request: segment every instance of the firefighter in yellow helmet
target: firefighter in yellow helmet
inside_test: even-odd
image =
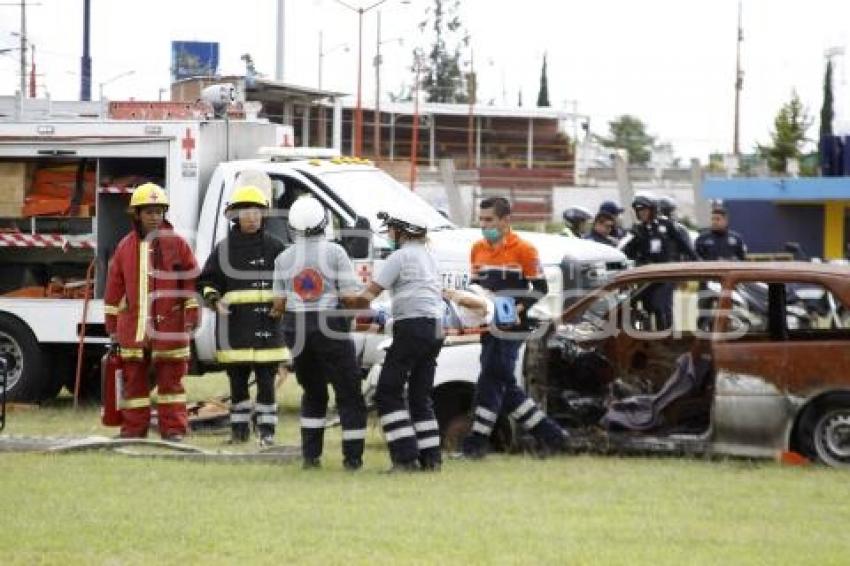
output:
[[[154,183],[145,183],[135,190],[130,201],[133,229],[119,243],[110,260],[104,302],[105,325],[112,341],[119,345],[123,368],[122,437],[146,437],[150,423],[151,405],[148,369],[153,364],[156,376],[158,418],[160,435],[166,440],[181,441],[187,430],[186,397],[181,381],[187,370],[190,353],[189,344],[191,333],[199,323],[199,305],[195,298],[195,280],[198,268],[190,246],[164,218],[169,205],[167,193]]]
[[[279,323],[270,314],[272,303],[272,279],[275,259],[286,247],[281,241],[264,230],[264,218],[269,207],[265,192],[254,186],[243,186],[236,189],[225,209],[225,215],[232,224],[229,235],[216,246],[207,260],[198,281],[198,289],[204,299],[205,304],[217,312],[216,336],[217,342],[217,361],[224,365],[229,378],[231,398],[231,443],[241,443],[249,440],[252,411],[261,447],[272,445],[278,420],[274,383],[279,365],[287,356]],[[253,370],[256,380],[256,403],[252,405],[249,392],[249,379]]]

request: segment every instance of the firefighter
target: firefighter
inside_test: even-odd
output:
[[[584,235],[586,224],[593,216],[588,209],[581,206],[573,206],[564,210],[562,215],[566,226],[562,229],[562,235],[573,237],[582,238]]]
[[[229,380],[231,403],[230,413],[231,443],[248,442],[250,435],[249,423],[253,412],[261,447],[272,445],[278,419],[275,395],[275,379],[279,365],[287,355],[279,322],[270,316],[273,296],[272,287],[274,260],[286,247],[281,241],[264,230],[264,216],[269,207],[266,195],[256,186],[243,186],[236,189],[225,210],[225,215],[232,224],[228,236],[213,249],[196,284],[206,305],[217,312],[217,361],[225,366]],[[253,370],[256,381],[256,404],[252,406],[249,391],[249,379]]]
[[[379,418],[389,449],[392,465],[390,471],[439,471],[441,467],[440,436],[431,396],[437,360],[443,343],[442,319],[444,311],[441,279],[436,259],[427,247],[427,224],[414,211],[401,209],[392,213],[380,212],[378,217],[384,221],[393,252],[361,296],[367,302],[386,289],[392,292],[392,343],[387,352],[378,381],[375,397]]]
[[[618,247],[639,266],[654,263],[664,263],[676,261],[682,256],[692,261],[697,259],[689,238],[684,236],[668,218],[658,216],[657,201],[649,195],[638,195],[633,199],[632,206],[637,220],[628,235],[619,242]],[[656,330],[667,330],[672,324],[672,308],[674,285],[669,283],[661,283],[648,286],[640,297],[647,311],[655,318]]]
[[[366,408],[362,393],[354,346],[349,334],[351,319],[338,309],[358,304],[356,297],[360,286],[351,261],[342,247],[325,239],[324,234],[328,219],[323,206],[313,196],[304,196],[295,201],[289,210],[289,222],[296,234],[295,243],[278,256],[275,262],[273,316],[283,316],[284,337],[293,355],[296,378],[303,390],[301,405],[301,430],[303,465],[305,469],[320,467],[328,401],[328,383],[333,386],[342,429],[343,466],[350,471],[361,469],[366,433]]]
[[[128,438],[146,437],[150,423],[151,405],[148,371],[152,363],[156,374],[157,408],[160,436],[166,440],[181,441],[187,432],[186,396],[181,381],[186,372],[190,355],[189,340],[199,321],[199,310],[195,290],[195,280],[198,270],[194,256],[187,242],[173,231],[173,227],[164,219],[169,204],[165,190],[152,183],[145,183],[135,190],[130,201],[133,229],[119,243],[110,261],[104,300],[105,325],[112,341],[119,345],[124,374],[121,437]]]
[[[485,456],[489,444],[488,440],[499,415],[508,414],[536,438],[542,453],[564,449],[566,434],[558,425],[544,414],[534,401],[528,398],[516,382],[514,372],[520,348],[530,329],[528,310],[540,298],[547,294],[548,287],[542,272],[537,250],[533,245],[517,236],[510,228],[510,203],[506,198],[496,197],[483,200],[480,204],[479,218],[484,238],[474,244],[471,253],[472,280],[493,294],[496,301],[515,303],[518,318],[513,325],[503,320],[503,326],[491,329],[481,335],[480,373],[475,393],[472,432],[464,439],[462,457],[475,459]]]
[[[696,252],[702,260],[746,260],[747,247],[740,235],[736,232],[729,230],[729,224],[728,211],[721,207],[715,207],[711,213],[711,228],[702,231],[696,241]]]

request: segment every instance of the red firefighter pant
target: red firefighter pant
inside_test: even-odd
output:
[[[169,436],[186,434],[188,422],[185,391],[181,382],[188,369],[188,363],[184,360],[162,359],[150,360],[147,356],[142,360],[134,359],[122,361],[124,374],[122,412],[123,423],[121,430],[121,437],[145,437],[149,427],[151,414],[150,385],[148,378],[149,367],[152,363],[156,377],[157,395],[157,409],[160,435],[164,438]]]

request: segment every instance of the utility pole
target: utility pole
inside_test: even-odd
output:
[[[285,0],[277,0],[276,37],[276,54],[275,81],[283,82],[284,78],[285,36]]]
[[[36,64],[35,57],[36,47],[34,44],[32,47],[31,64],[29,84],[29,94],[30,98],[36,98]]]
[[[473,145],[474,127],[474,108],[476,101],[476,78],[474,64],[474,50],[470,45],[470,66],[468,86],[469,92],[468,122],[467,127],[467,169],[474,169],[474,149]]]
[[[27,48],[26,25],[26,0],[21,0],[20,6],[21,12],[20,37],[20,95],[22,100],[26,95],[26,79],[27,75],[26,70],[26,52]]]
[[[410,158],[411,162],[410,175],[410,190],[415,191],[416,182],[418,147],[419,113],[419,93],[421,62],[421,54],[417,51],[415,54],[415,65],[414,102],[414,112],[412,120],[411,149],[411,153]]]
[[[741,67],[741,45],[743,41],[742,12],[742,7],[741,0],[738,1],[738,22],[737,33],[736,66],[735,96],[734,107],[734,125],[733,148],[733,153],[736,157],[740,155],[740,96],[743,85],[743,71]]]
[[[83,54],[81,60],[81,71],[80,76],[81,80],[80,101],[91,101],[91,68],[92,64],[90,54],[90,0],[84,0],[84,24],[83,47]]]
[[[377,22],[377,35],[375,65],[376,79],[375,104],[374,110],[373,139],[374,157],[376,161],[381,159],[380,145],[381,141],[380,118],[380,78],[381,54],[380,50],[381,42],[381,13],[379,9],[376,14]]]

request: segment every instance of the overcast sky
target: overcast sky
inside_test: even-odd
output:
[[[574,99],[580,113],[589,114],[594,132],[607,133],[607,121],[626,112],[645,120],[651,133],[673,144],[678,156],[705,158],[710,151],[730,152],[732,136],[737,0],[462,0],[461,18],[471,37],[481,100],[516,104],[520,89],[525,105],[536,101],[543,52],[548,52],[550,101],[571,110]],[[159,89],[169,85],[170,45],[171,40],[219,41],[221,45],[221,73],[243,73],[242,53],[251,53],[259,71],[274,77],[276,0],[143,0],[92,0],[93,97],[97,97],[98,83],[130,70],[135,72],[104,87],[107,98],[157,99]],[[774,115],[796,88],[813,116],[819,115],[826,48],[850,44],[850,0],[743,0],[745,39],[742,56],[745,73],[742,101],[742,150],[751,149],[757,141],[767,141]],[[353,93],[356,88],[357,15],[331,0],[287,0],[285,81],[315,87],[318,80],[318,35],[324,29],[325,50],[346,42],[351,50],[337,49],[324,57],[323,87]],[[29,37],[36,46],[38,81],[56,99],[75,99],[79,93],[79,71],[82,48],[82,0],[41,0],[27,11]],[[404,43],[389,41],[383,45],[382,92],[398,91],[402,84],[412,82],[411,49],[429,43],[416,26],[434,0],[388,0],[382,7],[382,38],[388,40],[403,36]],[[364,100],[374,100],[375,9],[364,16]],[[16,46],[21,13],[12,0],[3,0],[0,10],[0,49]],[[12,94],[18,89],[18,54],[0,54],[0,94]],[[850,108],[850,93],[843,68],[837,76],[838,104]],[[347,0],[354,6],[369,6],[374,0]]]

